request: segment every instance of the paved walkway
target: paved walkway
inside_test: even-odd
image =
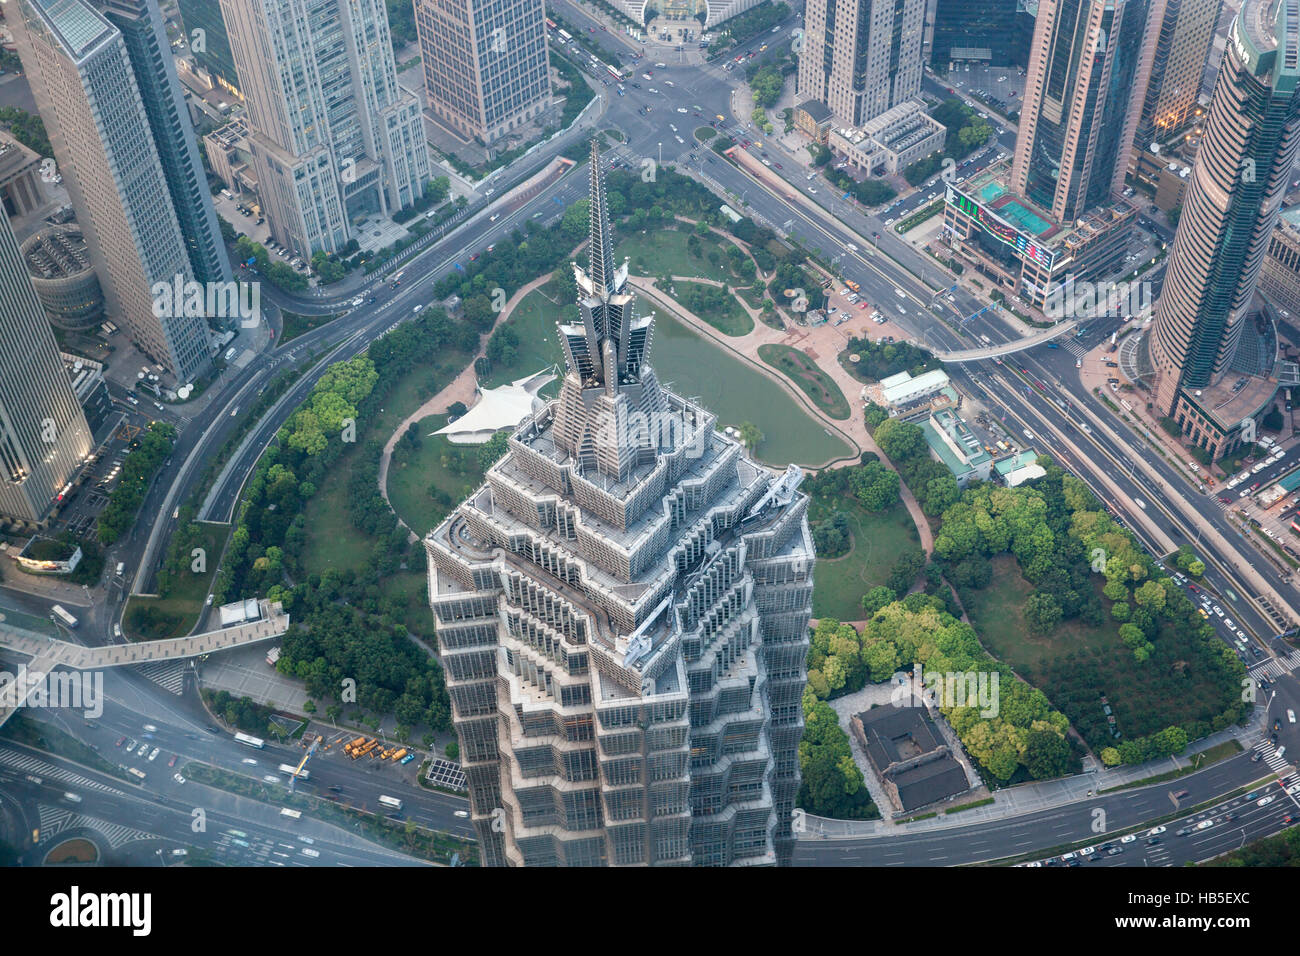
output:
[[[1096,799],[1096,793],[1139,782],[1163,773],[1192,766],[1195,760],[1195,752],[1187,755],[1167,758],[1133,766],[1119,767],[1036,783],[1025,784],[998,791],[993,794],[994,803],[953,814],[940,813],[935,817],[908,823],[891,823],[883,821],[851,821],[807,816],[807,828],[800,838],[804,840],[888,838],[919,832],[990,823],[1090,799]],[[1247,751],[1261,734],[1264,710],[1258,707],[1248,726],[1230,728],[1197,741],[1197,753],[1235,738]],[[1172,780],[1167,782],[1170,790],[1178,789],[1178,781]]]
[[[506,320],[524,297],[550,280],[552,273],[548,272],[523,286],[511,297],[497,317],[491,329],[481,335],[478,349],[469,363],[451,382],[398,424],[385,443],[381,456],[378,473],[379,490],[385,501],[392,505],[387,489],[387,475],[394,447],[410,425],[431,415],[444,412],[453,404],[460,401],[468,408],[473,406],[478,396],[478,383],[474,367],[476,359],[484,354],[487,341],[498,326]],[[418,536],[398,514],[398,522],[410,532],[411,540],[418,540]]]

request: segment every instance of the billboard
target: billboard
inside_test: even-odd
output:
[[[1050,272],[1054,259],[1052,251],[1039,244],[1036,238],[1017,229],[992,211],[949,184],[947,202],[974,220],[986,234],[1013,248],[1020,257],[1031,260]]]

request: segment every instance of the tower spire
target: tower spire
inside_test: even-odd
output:
[[[603,169],[600,160],[598,136],[592,135],[589,167],[590,181],[590,277],[597,290],[612,291],[615,274],[613,260],[612,239]]]

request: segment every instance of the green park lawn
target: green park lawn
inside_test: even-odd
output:
[[[344,313],[336,313],[321,315],[306,315],[285,310],[281,311],[283,328],[279,345],[283,344],[304,333],[313,330],[329,323],[341,317]]]
[[[207,568],[201,573],[183,573],[175,576],[165,595],[155,598],[134,596],[130,598],[124,619],[124,634],[131,639],[166,639],[180,637],[189,633],[196,624],[231,529],[229,524],[200,523],[201,544],[197,545],[205,550]],[[155,613],[159,628],[135,628],[136,616],[145,608],[151,608]],[[170,626],[161,627],[164,622]]]
[[[744,336],[754,329],[754,321],[731,293],[726,288],[685,281],[674,281],[670,293],[677,302],[724,334],[730,336]]]
[[[763,361],[779,370],[792,380],[814,403],[819,409],[834,419],[845,420],[851,416],[850,407],[841,390],[828,374],[817,366],[816,362],[804,353],[792,347],[778,344],[764,344],[759,347],[758,354]]]
[[[813,603],[813,618],[829,617],[848,621],[861,620],[864,616],[860,600],[871,588],[885,583],[900,553],[919,546],[920,538],[909,513],[901,501],[882,512],[869,512],[855,500],[815,498],[810,506],[810,520],[822,520],[837,510],[848,513],[853,542],[851,550],[843,558],[817,559]]]
[[[387,489],[393,508],[415,533],[422,535],[433,528],[463,499],[482,482],[483,473],[478,464],[478,445],[454,445],[444,436],[431,436],[434,431],[446,424],[447,415],[434,415],[419,421],[420,446],[414,449],[402,441],[395,447],[387,478]],[[433,485],[446,496],[440,503],[429,493]]]

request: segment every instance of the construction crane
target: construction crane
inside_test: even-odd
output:
[[[296,781],[315,752],[322,738],[318,736],[313,742],[300,762],[290,776],[289,787],[290,794],[295,792]]]

